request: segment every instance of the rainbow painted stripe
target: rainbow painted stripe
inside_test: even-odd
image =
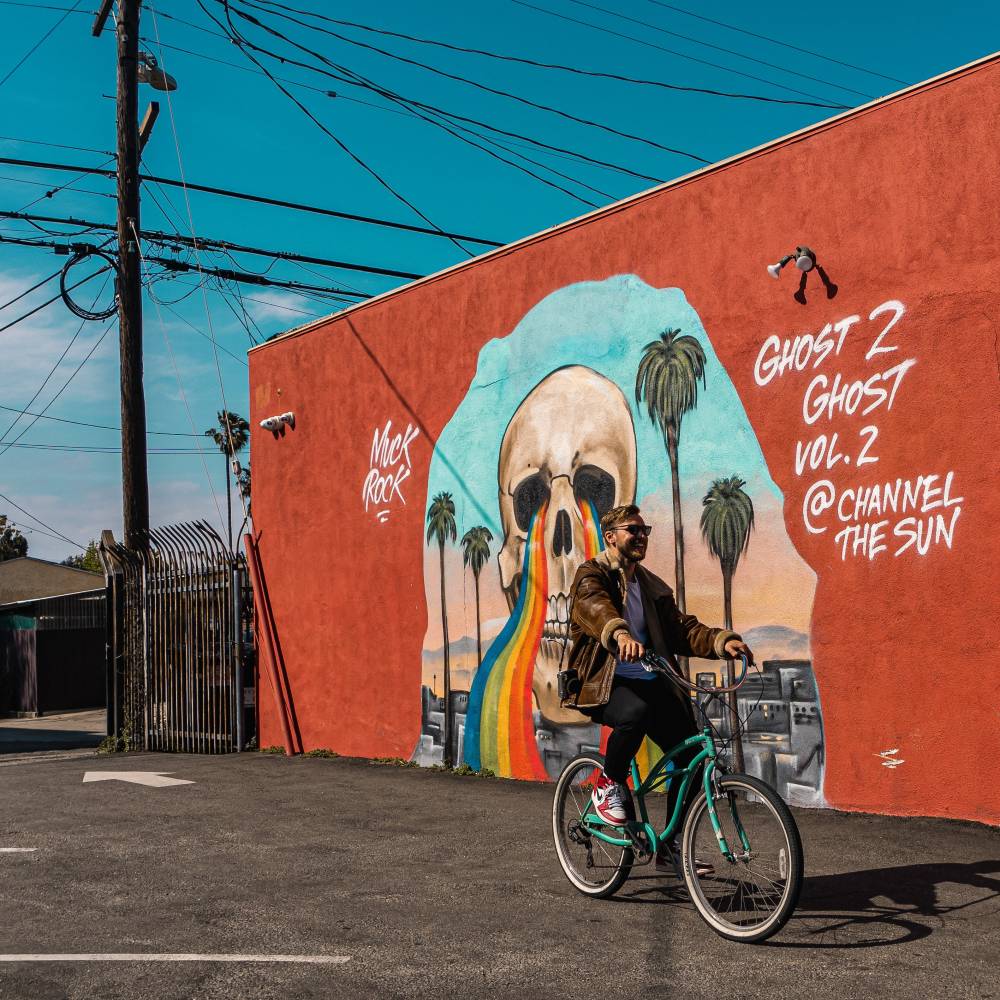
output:
[[[548,776],[538,751],[534,730],[532,685],[534,665],[544,626],[548,592],[544,537],[547,503],[537,511],[529,526],[524,551],[521,583],[518,601],[505,627],[492,644],[474,679],[467,709],[464,748],[465,761],[475,770],[492,769],[498,776],[547,781]]]

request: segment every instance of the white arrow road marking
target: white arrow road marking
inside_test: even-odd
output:
[[[103,781],[122,781],[156,788],[195,783],[192,781],[167,777],[171,772],[113,771],[99,771],[95,772],[84,772],[83,783]]]
[[[38,848],[16,847],[0,847],[0,853],[27,853],[36,852]]]
[[[99,961],[122,962],[220,962],[326,964],[342,964],[350,961],[350,956],[326,955],[211,954],[167,953],[84,953],[74,954],[0,954],[0,963],[49,962],[92,962]]]

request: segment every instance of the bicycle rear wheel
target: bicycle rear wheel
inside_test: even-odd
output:
[[[557,856],[567,878],[581,893],[596,898],[605,898],[617,891],[627,879],[634,860],[633,849],[609,844],[592,835],[581,821],[590,809],[594,782],[603,769],[603,758],[597,754],[586,754],[575,757],[567,764],[556,783],[552,814],[553,832]],[[617,833],[617,828],[606,828]]]
[[[682,837],[682,857],[684,878],[694,906],[713,930],[729,940],[753,943],[767,939],[783,927],[797,904],[803,877],[803,852],[796,824],[784,801],[766,783],[742,773],[720,777],[716,783],[722,793],[714,801],[721,830],[735,859],[731,863],[721,853],[703,790],[693,802],[686,817]],[[714,871],[699,876],[695,858],[713,861]]]

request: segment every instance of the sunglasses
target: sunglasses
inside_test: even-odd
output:
[[[622,530],[627,531],[632,537],[643,537],[648,538],[652,531],[652,526],[627,525],[623,526],[618,526],[613,530]]]

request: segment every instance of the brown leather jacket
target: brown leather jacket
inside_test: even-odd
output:
[[[617,632],[628,627],[623,616],[627,582],[616,556],[611,550],[605,550],[578,567],[571,590],[571,610],[569,636],[573,644],[566,667],[577,674],[578,691],[563,702],[564,707],[583,709],[600,707],[608,702],[615,670],[617,647],[614,637]],[[693,615],[682,614],[677,607],[670,587],[657,576],[638,565],[635,572],[639,584],[652,651],[672,661],[676,655],[715,659],[723,657],[726,641],[741,638],[736,632],[705,626]]]

